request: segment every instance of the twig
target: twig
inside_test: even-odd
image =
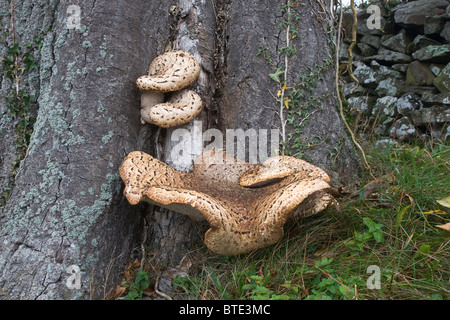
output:
[[[310,113],[304,118],[302,119],[298,125],[300,128],[304,122],[312,115],[320,110],[321,109],[316,109]]]
[[[139,270],[142,271],[144,266],[145,262],[146,255],[145,246],[147,239],[148,226],[147,221],[144,216],[143,237],[143,239],[141,243],[141,255],[142,255],[141,259],[140,266]]]
[[[366,156],[364,151],[357,141],[353,132],[347,122],[344,115],[343,109],[343,105],[339,89],[339,76],[338,72],[339,68],[339,56],[340,42],[342,23],[343,12],[342,7],[342,1],[340,1],[340,9],[341,7],[338,29],[338,33],[336,41],[335,59],[336,61],[335,80],[335,84],[339,106],[340,115],[343,122],[351,136],[353,142],[357,147],[360,151],[363,158],[364,164],[367,169],[368,169],[371,176],[374,177],[372,173],[371,168],[367,161]]]
[[[281,124],[282,136],[282,140],[281,155],[284,155],[284,149],[286,141],[286,122],[284,118],[284,104],[285,86],[287,81],[288,71],[288,62],[289,64],[288,54],[285,54],[285,65],[283,84],[281,89],[280,102],[280,110],[279,115]],[[287,24],[286,33],[286,48],[288,48],[290,44],[290,23]],[[290,19],[291,7],[291,1],[289,0],[287,2],[287,11],[288,19]]]
[[[353,73],[353,49],[356,44],[357,38],[356,27],[357,29],[357,13],[356,9],[354,5],[354,0],[351,0],[351,7],[353,14],[352,35],[352,41],[348,49],[349,57],[348,66],[348,70],[350,78],[356,83],[355,87],[351,90],[351,94],[352,93],[358,88],[360,83]],[[342,4],[341,6],[341,13],[342,11]]]

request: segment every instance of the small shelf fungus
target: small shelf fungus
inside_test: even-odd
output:
[[[148,74],[138,78],[136,82],[138,88],[142,91],[141,100],[141,119],[142,123],[150,123],[165,128],[181,125],[189,122],[195,118],[202,110],[202,101],[199,95],[195,91],[184,89],[195,81],[199,75],[200,71],[200,65],[192,54],[183,50],[173,50],[164,53],[153,60],[148,69]],[[167,102],[164,102],[164,93],[173,92]]]
[[[195,162],[192,172],[179,171],[143,152],[135,151],[129,154],[120,168],[120,175],[125,184],[124,194],[131,205],[144,201],[186,215],[197,221],[206,220],[211,228],[206,232],[204,240],[207,247],[212,251],[221,255],[235,255],[249,252],[272,245],[282,238],[284,225],[288,221],[312,215],[325,209],[333,199],[327,192],[329,177],[324,171],[302,160],[285,156],[277,156],[269,159],[261,165],[252,164],[236,159],[222,151],[212,150],[202,154]]]

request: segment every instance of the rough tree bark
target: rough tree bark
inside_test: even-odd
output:
[[[18,299],[42,299],[103,298],[120,278],[120,274],[131,250],[139,239],[143,221],[137,208],[130,207],[122,197],[122,184],[118,174],[118,169],[125,155],[137,148],[150,151],[151,129],[140,124],[139,108],[140,98],[135,82],[156,54],[163,51],[169,34],[168,6],[142,0],[120,1],[42,1],[15,1],[14,18],[15,41],[23,46],[42,30],[45,34],[39,58],[39,69],[22,82],[32,88],[37,99],[37,118],[27,155],[16,178],[14,189],[2,213],[0,235],[0,288],[7,296]],[[65,273],[72,264],[81,268],[81,288],[70,290],[65,284],[71,274]],[[68,7],[73,4],[80,6],[81,28],[72,30],[67,27]],[[11,32],[9,1],[1,1],[2,25]],[[1,106],[3,117],[9,116],[3,100],[9,89],[7,82],[3,80]],[[15,139],[11,129],[5,123],[1,130],[5,130],[10,149]]]
[[[176,129],[191,130],[216,128],[225,133],[226,129],[272,129],[281,126],[273,94],[277,88],[267,75],[274,70],[257,53],[262,44],[274,53],[284,44],[278,24],[283,20],[279,3],[268,0],[257,1],[209,0],[148,1],[142,0],[112,1],[87,1],[25,0],[15,1],[14,18],[15,41],[23,45],[41,30],[46,31],[39,55],[39,68],[20,82],[38,99],[35,108],[37,118],[26,158],[22,163],[11,194],[0,215],[0,288],[3,296],[18,299],[72,299],[103,298],[118,282],[132,251],[142,240],[143,232],[147,232],[147,244],[154,256],[152,262],[159,270],[174,267],[187,255],[202,247],[202,237],[205,226],[178,214],[147,205],[130,206],[122,195],[123,185],[118,176],[118,169],[127,153],[136,150],[145,151],[182,170],[189,170],[190,160],[202,151],[198,148],[184,155],[183,165],[175,163],[172,152],[178,141],[171,141]],[[139,124],[140,95],[134,81],[146,71],[150,61],[168,48],[188,50],[196,56],[202,67],[201,73],[193,88],[203,97],[204,109],[196,121],[180,128],[165,130]],[[316,148],[306,152],[312,161],[345,181],[357,166],[350,142],[340,121],[332,93],[322,111],[311,115],[312,120],[304,129],[305,144],[319,134],[328,138]],[[311,65],[331,56],[327,47],[326,22],[317,1],[304,1],[301,8],[300,33],[296,43],[299,53],[291,58],[288,76],[291,82],[298,81],[298,75]],[[0,149],[3,155],[14,149],[15,136],[12,121],[4,100],[12,88],[3,77],[1,85],[0,110],[2,117],[0,128],[3,138]],[[73,264],[81,268],[81,289],[69,289],[65,283],[71,275],[66,269]],[[67,27],[69,5],[78,5],[81,13],[81,28],[71,29]],[[0,3],[3,28],[12,33],[10,2]],[[5,189],[13,157],[2,156],[0,188]],[[319,90],[334,92],[332,69],[325,74]],[[339,143],[341,163],[333,163],[330,153]],[[0,48],[3,55],[9,43],[1,43]],[[283,61],[277,57],[275,64],[280,67]]]

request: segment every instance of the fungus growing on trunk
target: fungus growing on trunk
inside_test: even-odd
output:
[[[199,95],[195,92],[187,89],[173,94],[168,101],[164,103],[164,93],[179,91],[185,88],[194,82],[197,78],[200,72],[200,65],[192,54],[183,50],[173,50],[164,53],[153,60],[148,69],[148,74],[138,78],[136,82],[138,88],[142,91],[141,100],[141,119],[142,123],[149,123],[166,128],[184,124],[195,118],[200,112],[202,108],[202,101]]]
[[[237,159],[221,151],[212,150],[202,154],[195,162],[192,172],[181,172],[143,152],[135,151],[129,154],[120,168],[120,175],[125,184],[124,194],[131,205],[144,201],[186,215],[197,221],[206,220],[211,227],[205,234],[205,244],[213,252],[223,255],[235,255],[250,252],[274,244],[282,238],[284,225],[289,220],[309,216],[325,209],[333,198],[327,193],[329,177],[323,170],[301,160],[283,156],[269,159],[262,165],[251,164]],[[243,180],[251,183],[243,183],[252,187],[242,186]]]

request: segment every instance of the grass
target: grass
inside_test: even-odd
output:
[[[406,145],[377,150],[372,147],[366,147],[367,158],[377,179],[369,178],[368,174],[361,179],[360,189],[337,197],[339,206],[330,208],[318,215],[310,217],[287,229],[285,237],[276,245],[250,254],[234,257],[223,257],[207,254],[196,275],[173,280],[175,289],[189,299],[397,299],[450,299],[450,233],[437,227],[450,221],[449,210],[435,201],[449,196],[450,188],[449,170],[450,164],[450,148],[442,143],[424,146]],[[378,281],[380,287],[373,289]]]

